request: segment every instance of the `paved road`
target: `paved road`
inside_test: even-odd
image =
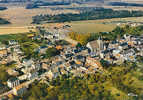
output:
[[[0,100],[1,100],[2,97],[5,96],[9,95],[13,93],[13,90],[11,90],[7,92],[0,95]]]
[[[69,38],[70,37],[65,37],[64,40],[65,40],[72,44],[76,45],[78,42]]]

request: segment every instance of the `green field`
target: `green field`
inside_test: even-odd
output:
[[[91,33],[102,32],[111,31],[117,26],[114,24],[106,24],[98,23],[98,21],[95,20],[91,21],[82,21],[72,22],[68,24],[71,26],[70,30],[75,32],[82,33]]]
[[[22,34],[17,35],[19,34],[10,34],[8,35],[0,35],[0,41],[7,40],[13,40],[19,38],[17,37],[22,37]]]

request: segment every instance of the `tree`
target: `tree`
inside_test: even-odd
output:
[[[79,42],[76,46],[76,48],[80,48],[82,46]]]
[[[2,82],[6,82],[10,77],[10,75],[6,72],[5,68],[1,67],[3,68],[0,67],[0,79]]]
[[[60,50],[59,52],[56,48],[48,48],[46,52],[46,53],[45,57],[48,58],[55,56],[60,54]]]
[[[108,68],[109,66],[109,62],[105,61],[107,60],[101,59],[100,61],[101,65],[105,68]]]

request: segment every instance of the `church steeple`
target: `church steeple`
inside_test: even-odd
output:
[[[98,42],[100,53],[103,49],[104,51],[104,44],[102,40],[101,36],[100,36],[97,41],[97,44]]]

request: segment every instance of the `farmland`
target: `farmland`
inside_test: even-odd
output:
[[[32,21],[32,17],[37,15],[44,14],[52,14],[67,13],[72,13],[70,12],[74,13],[78,13],[76,11],[70,10],[60,10],[52,11],[52,10],[48,8],[44,8],[30,9],[26,9],[23,7],[9,7],[8,9],[0,12],[0,17],[4,18],[9,20],[12,24],[8,26],[25,26],[30,25]]]
[[[124,22],[130,21],[134,22],[138,22],[143,21],[143,18],[141,17],[137,18],[124,18],[120,19],[120,18],[111,19],[97,20],[81,21],[74,21],[69,23],[67,22],[63,24],[67,24],[71,26],[70,31],[72,31],[82,33],[92,33],[101,32],[110,31],[116,27],[117,23],[121,21]],[[36,25],[30,25],[29,23],[29,26],[28,25],[27,23],[27,26],[24,26],[24,24],[18,26],[18,25],[16,22],[15,24],[9,25],[1,25],[0,28],[0,34],[4,34],[17,33],[30,32],[28,31],[32,29],[29,29],[27,28],[29,27],[33,26],[32,27]],[[56,24],[58,23],[49,23],[47,24],[44,25],[48,27],[54,26],[58,25]],[[34,30],[34,29],[31,30],[35,31]]]
[[[77,11],[66,10],[62,11],[61,10],[59,11],[60,10],[52,11],[52,10],[48,8],[44,8],[30,9],[31,10],[25,9],[26,8],[20,6],[19,8],[19,6],[15,7],[13,6],[9,6],[7,10],[1,11],[0,12],[0,18],[2,18],[6,19],[12,23],[10,24],[4,25],[0,25],[0,34],[5,34],[18,33],[29,32],[29,31],[28,27],[30,26],[34,26],[32,25],[31,24],[32,20],[32,16],[38,15],[41,14],[48,14],[46,13],[51,14],[66,13],[72,12],[73,13],[77,13]]]
[[[32,20],[32,16],[38,15],[41,14],[51,14],[68,13],[78,13],[78,11],[74,10],[70,10],[66,9],[62,10],[54,10],[54,11],[47,7],[48,8],[43,7],[45,8],[29,9],[30,10],[23,8],[25,7],[19,6],[16,7],[12,6],[8,6],[8,9],[3,11],[0,11],[0,17],[3,18],[4,18],[11,22],[11,24],[4,25],[0,25],[0,34],[5,34],[18,33],[22,33],[29,32],[30,29],[27,28],[30,26],[36,26],[31,24]],[[71,26],[70,30],[73,31],[81,33],[94,33],[102,31],[110,31],[117,26],[117,22],[121,21],[123,22],[128,21],[135,22],[139,22],[143,21],[143,17],[135,17],[137,18],[131,17],[133,18],[116,18],[110,19],[98,20],[80,21],[76,21],[68,23],[67,22],[63,24],[69,24]],[[57,25],[54,23],[47,23],[49,24],[45,24],[48,26]],[[114,22],[116,23],[111,23]]]
[[[81,21],[77,21],[69,23],[66,23],[70,25],[71,25],[71,29],[70,27],[71,31],[72,31],[80,33],[93,33],[100,32],[111,31],[116,27],[118,23],[123,22],[138,22],[136,23],[141,22],[143,21],[143,17],[133,17],[131,18],[115,18],[111,19],[97,20]]]
[[[25,33],[30,31],[30,30],[34,31],[34,29],[30,29],[27,27],[0,27],[0,34],[10,34],[21,33]]]
[[[110,31],[116,27],[116,25],[110,24],[111,25],[107,24],[98,23],[98,21],[94,20],[92,21],[84,21],[72,22],[68,24],[71,25],[71,31],[77,32],[80,33],[92,33],[101,32]]]

